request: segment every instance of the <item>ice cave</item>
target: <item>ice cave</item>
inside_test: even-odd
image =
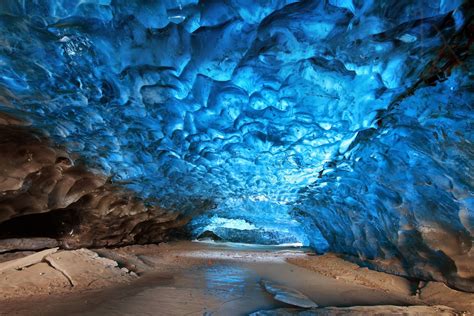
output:
[[[43,315],[131,315],[310,315],[427,314],[474,313],[474,3],[465,0],[0,0],[0,313],[33,315],[38,301],[51,301]],[[175,293],[158,281],[154,294],[136,294],[141,275],[151,275],[166,266]],[[349,293],[369,285],[378,286],[381,297],[365,301]],[[195,281],[208,292],[195,293],[196,287],[184,287],[193,268],[209,282]],[[128,284],[124,301],[115,301],[118,284]],[[347,289],[324,297],[318,283],[329,289]],[[408,293],[388,296],[402,282]],[[190,292],[189,309],[165,299],[184,301]],[[71,297],[69,305],[56,299],[59,294]],[[87,296],[92,287],[108,294]],[[101,265],[92,281],[87,282],[95,265]],[[144,309],[157,296],[164,301]],[[81,295],[86,295],[90,303],[85,310]],[[250,274],[239,275],[243,264]],[[250,292],[259,303],[249,303]],[[256,268],[258,262],[268,270]]]

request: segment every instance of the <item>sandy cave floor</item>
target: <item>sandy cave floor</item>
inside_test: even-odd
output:
[[[468,314],[474,312],[474,295],[452,290],[438,282],[429,282],[416,294],[418,284],[404,278],[359,267],[332,254],[317,256],[306,249],[184,242],[175,242],[157,245],[135,246],[111,249],[63,251],[54,249],[44,255],[30,252],[0,255],[0,293],[0,315],[244,315],[261,310],[278,310],[278,315],[300,314],[303,310],[276,300],[261,286],[262,280],[267,280],[301,292],[321,307],[333,307],[310,310],[311,314],[338,315],[346,314],[361,315],[380,313],[422,315],[431,314],[444,315]],[[32,254],[41,257],[25,263]],[[438,305],[431,308],[425,305]],[[259,315],[268,315],[262,311]]]

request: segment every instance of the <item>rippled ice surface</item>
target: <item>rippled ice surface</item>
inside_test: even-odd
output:
[[[3,0],[0,4],[0,110],[22,115],[80,156],[88,164],[110,175],[113,181],[124,184],[146,198],[159,199],[161,204],[182,209],[186,201],[211,200],[217,207],[194,220],[195,234],[206,225],[220,229],[238,219],[270,234],[269,242],[298,241],[325,250],[329,245],[337,250],[374,255],[393,255],[393,245],[400,227],[423,227],[429,211],[441,203],[443,209],[434,215],[434,222],[446,223],[467,240],[472,226],[472,177],[468,171],[472,163],[472,91],[465,83],[472,74],[466,67],[449,73],[450,79],[435,87],[416,89],[405,99],[399,98],[420,79],[430,63],[446,57],[440,54],[440,48],[463,28],[468,16],[460,0],[385,1],[331,0],[326,1],[264,0],[203,1],[189,0],[144,1],[76,0],[35,1]],[[416,207],[422,211],[416,216],[398,211]],[[221,234],[250,233],[238,228]]]

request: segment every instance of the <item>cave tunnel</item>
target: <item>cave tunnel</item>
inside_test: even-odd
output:
[[[80,249],[104,249],[185,240],[273,249],[304,249],[319,257],[331,253],[364,267],[423,282],[439,282],[460,293],[474,292],[474,110],[473,3],[460,0],[375,1],[349,0],[1,0],[0,5],[0,254],[46,249],[52,245],[71,252]]]

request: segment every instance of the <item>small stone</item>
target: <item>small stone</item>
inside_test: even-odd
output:
[[[305,308],[315,308],[319,306],[317,304],[302,293],[294,289],[266,280],[262,280],[261,283],[264,288],[268,292],[273,295],[275,300],[280,301],[292,305]]]

